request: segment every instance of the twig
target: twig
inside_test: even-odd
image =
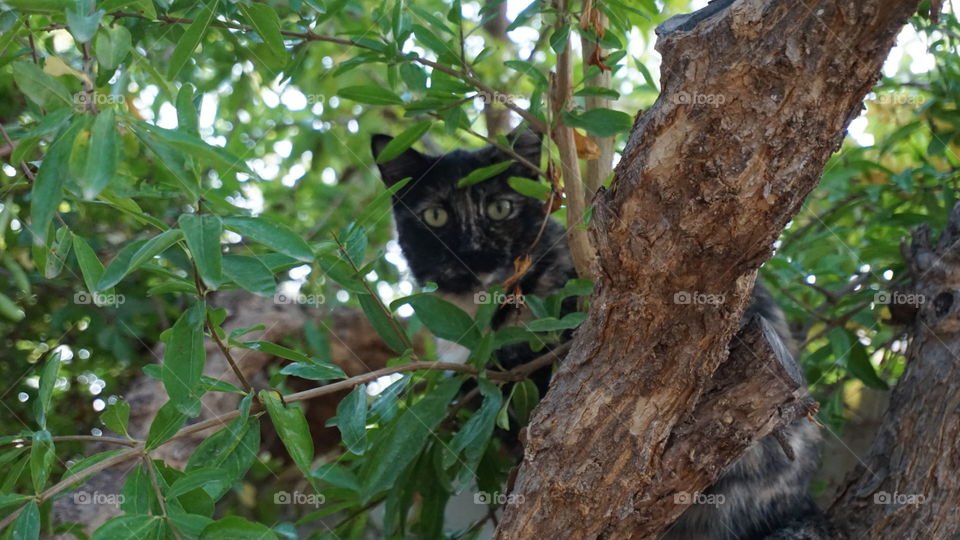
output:
[[[550,95],[555,122],[552,134],[560,155],[561,168],[568,209],[567,224],[571,255],[578,274],[582,277],[593,278],[592,268],[595,254],[586,232],[582,227],[586,206],[583,185],[581,179],[579,162],[572,128],[563,125],[561,113],[565,110],[571,95],[572,73],[572,50],[568,39],[563,50],[558,56],[557,71],[552,80]],[[565,22],[565,14],[568,0],[558,0],[557,5],[558,14],[557,27],[561,27]]]
[[[133,447],[140,443],[132,439],[126,439],[111,437],[105,437],[89,435],[67,435],[63,436],[56,436],[52,437],[53,442],[90,442],[114,444]],[[30,446],[33,439],[27,438],[22,439],[0,444],[0,448],[23,446]]]
[[[586,160],[586,185],[587,191],[591,196],[597,192],[612,170],[612,165],[614,142],[614,136],[598,137],[593,139],[598,146],[600,155],[597,159]],[[588,59],[601,57],[601,49],[599,44],[590,40],[585,32],[581,32],[580,37],[583,54],[583,74],[585,78],[592,64]],[[607,20],[606,15],[601,11],[593,9],[593,3],[589,1],[584,1],[581,19],[581,25],[586,25],[595,17],[597,22],[601,25],[605,25]],[[584,84],[606,88],[611,88],[611,73],[601,67],[600,73],[589,79],[584,79]],[[585,100],[585,110],[609,107],[611,101],[601,96],[587,96]]]

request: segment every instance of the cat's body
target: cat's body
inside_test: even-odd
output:
[[[398,157],[379,165],[384,182],[389,186],[406,177],[413,179],[394,196],[394,213],[400,246],[415,278],[421,283],[435,282],[439,293],[472,315],[488,288],[503,282],[515,273],[514,260],[529,254],[533,263],[521,279],[518,288],[526,294],[545,296],[557,291],[569,278],[576,277],[562,225],[547,218],[541,201],[516,193],[505,181],[511,176],[535,177],[529,169],[516,163],[503,174],[469,187],[457,188],[457,181],[478,168],[509,159],[502,151],[490,147],[473,152],[458,150],[439,157],[430,157],[409,149]],[[819,512],[806,490],[818,462],[817,442],[819,437],[814,425],[802,419],[785,430],[797,459],[791,461],[771,436],[757,442],[703,494],[723,496],[723,505],[693,504],[664,536],[670,540],[711,540],[775,538],[822,538],[822,534],[809,518]],[[758,283],[746,316],[758,313],[774,325],[789,351],[790,340],[781,312],[767,291]],[[527,131],[510,137],[515,152],[532,163],[540,164],[540,136]],[[497,351],[498,361],[507,368],[530,361],[538,355],[522,343]],[[467,354],[456,344],[440,343],[439,350],[444,360],[463,361]],[[515,318],[524,316],[522,309],[501,309],[493,325],[517,324]],[[377,156],[391,139],[377,134],[373,139],[373,154]],[[545,387],[549,373],[542,373],[538,385]]]

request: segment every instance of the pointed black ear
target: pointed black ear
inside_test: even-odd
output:
[[[522,125],[510,133],[506,137],[510,142],[515,152],[538,167],[540,166],[542,141],[542,135],[525,124]]]
[[[388,187],[405,178],[412,177],[417,180],[429,166],[429,160],[422,154],[412,149],[408,149],[397,157],[382,163],[377,163],[384,184]],[[371,140],[371,147],[374,160],[376,160],[393,137],[381,134],[374,134]]]

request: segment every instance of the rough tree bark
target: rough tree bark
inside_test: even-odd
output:
[[[589,315],[529,427],[525,456],[514,486],[519,504],[508,506],[498,529],[498,538],[654,538],[686,508],[672,495],[680,489],[694,493],[707,487],[742,451],[741,445],[679,434],[682,423],[697,405],[727,353],[758,267],[771,254],[771,244],[817,181],[828,158],[841,144],[846,125],[857,115],[900,28],[917,8],[918,0],[814,0],[799,2],[768,0],[718,0],[693,15],[673,18],[660,26],[657,46],[663,57],[661,96],[652,108],[637,119],[610,190],[596,195],[591,230],[601,272]],[[769,426],[762,415],[742,415],[745,423],[736,430],[757,440]],[[711,302],[678,303],[678,293],[694,300],[708,294]],[[668,458],[684,455],[697,457],[681,462]],[[737,401],[734,388],[725,397]]]
[[[955,538],[960,531],[960,474],[960,297],[960,204],[953,209],[946,229],[935,246],[931,244],[929,227],[924,226],[914,233],[912,244],[903,250],[913,278],[913,288],[892,297],[895,306],[920,305],[912,320],[907,366],[890,398],[890,404],[868,455],[850,475],[849,482],[834,504],[831,514],[838,525],[846,527],[849,538]]]

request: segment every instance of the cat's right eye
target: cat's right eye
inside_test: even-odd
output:
[[[440,227],[446,224],[449,216],[445,209],[438,207],[430,207],[425,210],[422,215],[425,222],[432,227]]]

